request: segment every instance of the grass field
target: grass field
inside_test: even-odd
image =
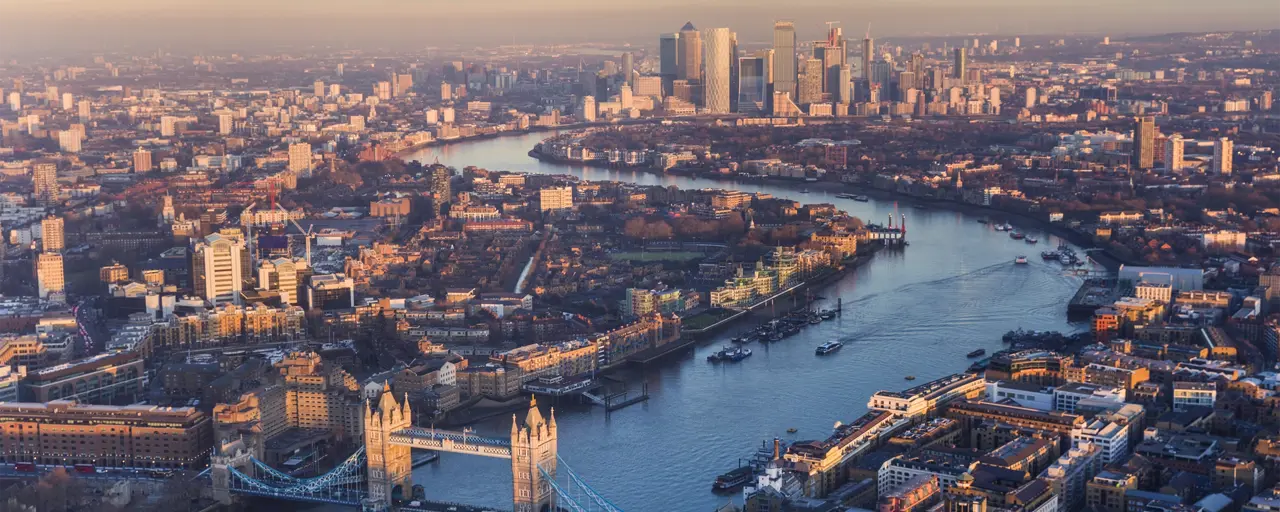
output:
[[[704,254],[700,252],[681,252],[677,251],[667,252],[623,252],[610,254],[611,258],[617,260],[650,261],[688,261],[704,257]]]
[[[702,329],[714,324],[736,313],[735,311],[727,310],[721,310],[717,313],[705,312],[689,317],[682,319],[681,324],[683,328],[690,329]]]

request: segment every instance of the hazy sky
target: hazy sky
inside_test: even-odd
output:
[[[69,0],[0,0],[0,53],[36,54],[71,49],[117,48],[124,46],[221,49],[246,48],[261,44],[392,45],[412,47],[461,43],[626,41],[649,45],[660,32],[676,31],[688,19],[700,28],[727,26],[737,31],[742,41],[765,41],[774,19],[793,19],[805,40],[819,36],[828,21],[842,21],[847,35],[862,35],[868,22],[877,36],[975,33],[1034,34],[1073,32],[1109,34],[1280,28],[1280,0],[694,0]]]

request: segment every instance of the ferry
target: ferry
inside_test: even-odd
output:
[[[1020,265],[1024,265],[1028,264],[1028,262],[1026,256],[1017,256],[1014,261],[1014,263]]]
[[[718,476],[713,485],[713,490],[718,491],[727,491],[748,483],[755,474],[750,466],[741,466]]]
[[[863,195],[857,195],[853,197],[854,200],[860,202],[867,202],[871,199],[867,196]]]
[[[980,348],[970,352],[965,356],[968,358],[972,358],[981,356],[986,353],[985,349]]]
[[[1038,239],[1034,237],[1026,237],[1024,241],[1028,244],[1032,244],[1033,245],[1038,243]]]
[[[835,195],[836,198],[847,199],[854,199],[855,195],[847,193],[840,193]]]
[[[832,340],[824,343],[815,349],[815,355],[826,355],[838,350],[843,346],[842,342],[836,340]]]

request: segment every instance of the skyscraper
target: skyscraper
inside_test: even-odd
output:
[[[862,64],[861,68],[862,78],[869,80],[871,76],[871,67],[872,63],[875,59],[874,54],[874,40],[870,34],[870,26],[869,26],[863,41],[862,54]]]
[[[663,87],[662,91],[663,95],[671,95],[672,82],[678,78],[679,66],[679,33],[661,34],[660,41],[659,56],[660,60],[659,67],[659,73],[662,79],[662,83]]]
[[[61,253],[53,252],[45,252],[38,256],[36,262],[36,270],[38,285],[38,294],[40,298],[55,302],[65,302],[65,284],[64,261]]]
[[[313,83],[313,92],[314,96],[321,98],[325,97],[325,85],[323,81],[318,81],[318,80]]]
[[[624,52],[621,57],[622,65],[621,73],[623,78],[623,82],[627,85],[632,85],[634,69],[634,58],[632,52]]]
[[[713,28],[705,31],[705,68],[704,101],[705,105],[712,114],[725,114],[730,112],[730,82],[732,67],[732,34],[728,28]]]
[[[51,215],[41,220],[42,247],[45,252],[59,252],[65,249],[65,239],[64,220],[60,217]]]
[[[967,72],[967,49],[962,47],[958,47],[953,50],[954,54],[953,70],[953,74],[952,78],[959,80],[964,80]]]
[[[1154,166],[1154,147],[1155,125],[1154,117],[1147,116],[1138,118],[1135,122],[1133,134],[1133,148],[1131,152],[1131,168],[1143,170],[1150,169]]]
[[[822,89],[823,64],[821,60],[811,58],[804,61],[802,73],[798,76],[798,82],[797,86],[798,90],[796,103],[800,105],[804,105],[821,102]]]
[[[1224,137],[1214,141],[1213,171],[1221,175],[1230,175],[1233,171],[1233,162],[1234,148],[1233,141]]]
[[[851,66],[847,64],[842,64],[838,69],[835,75],[836,86],[833,92],[833,100],[837,103],[848,104],[853,102],[852,91],[852,73]]]
[[[34,165],[33,174],[33,197],[39,202],[43,204],[50,204],[56,202],[59,196],[60,187],[57,181],[57,167],[55,163],[38,163]]]
[[[796,96],[797,80],[796,49],[796,36],[793,22],[787,21],[777,21],[773,33],[773,43],[774,55],[772,68],[774,91],[786,93],[790,95],[793,100]]]
[[[691,22],[687,22],[681,29],[678,42],[679,57],[677,78],[691,81],[702,82],[702,46],[701,35]]]
[[[738,74],[738,111],[746,113],[759,113],[767,111],[767,99],[768,89],[766,79],[766,58],[762,55],[752,57],[743,57],[739,59]]]

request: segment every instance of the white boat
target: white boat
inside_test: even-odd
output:
[[[1015,259],[1014,263],[1020,265],[1024,265],[1028,264],[1028,261],[1026,256],[1017,256]]]
[[[840,349],[843,345],[843,343],[837,340],[832,340],[825,342],[815,349],[815,355],[825,355]]]

